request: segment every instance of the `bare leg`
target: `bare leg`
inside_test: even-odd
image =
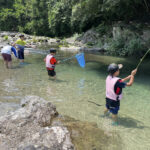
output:
[[[109,109],[105,108],[104,112],[104,116],[105,115],[108,113]]]
[[[20,63],[24,63],[24,59],[20,59]]]
[[[10,68],[11,70],[12,66],[12,61],[9,61],[8,64],[8,68]]]
[[[112,115],[113,122],[112,125],[118,125],[118,121],[117,123],[118,118],[117,115],[113,114]]]
[[[102,114],[101,117],[108,117],[110,113],[109,114],[109,109],[105,108],[103,116]]]
[[[49,79],[52,80],[56,80],[56,76],[49,76]]]
[[[8,62],[6,61],[4,61],[4,63],[7,69],[10,68],[8,66]]]

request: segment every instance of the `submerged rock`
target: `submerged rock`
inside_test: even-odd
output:
[[[70,134],[67,128],[62,125],[56,124],[58,125],[51,125],[52,120],[58,115],[56,108],[52,103],[48,102],[41,98],[36,96],[26,96],[21,102],[21,108],[2,117],[0,117],[0,149],[3,150],[57,150],[74,150],[74,147],[71,141]]]

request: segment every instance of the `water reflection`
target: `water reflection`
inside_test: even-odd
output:
[[[86,79],[83,78],[79,79],[78,84],[78,90],[79,88],[78,92],[79,90],[79,95],[82,95],[83,93],[84,88],[85,84],[85,80]]]

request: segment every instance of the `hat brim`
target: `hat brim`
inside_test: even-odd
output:
[[[123,65],[122,64],[118,64],[118,68],[121,69],[123,68]]]

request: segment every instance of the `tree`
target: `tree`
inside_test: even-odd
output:
[[[49,22],[49,28],[50,28],[52,33],[54,34],[52,35],[60,36],[67,35],[71,33],[72,32],[71,29],[71,18],[72,8],[72,4],[73,0],[57,0],[57,2],[49,3],[49,12],[48,16]]]
[[[74,32],[81,32],[85,31],[89,29],[93,26],[95,26],[101,23],[102,17],[101,9],[102,5],[102,0],[85,0],[81,2],[80,2],[73,6],[72,11],[71,24]]]
[[[0,13],[0,30],[5,31],[12,31],[16,30],[17,22],[16,23],[16,18],[14,14],[14,11],[11,9],[5,8],[7,9],[2,9]]]
[[[31,24],[32,32],[37,35],[50,35],[50,32],[48,22],[48,3],[47,5],[48,0],[32,0],[32,7],[31,20],[32,18]]]

